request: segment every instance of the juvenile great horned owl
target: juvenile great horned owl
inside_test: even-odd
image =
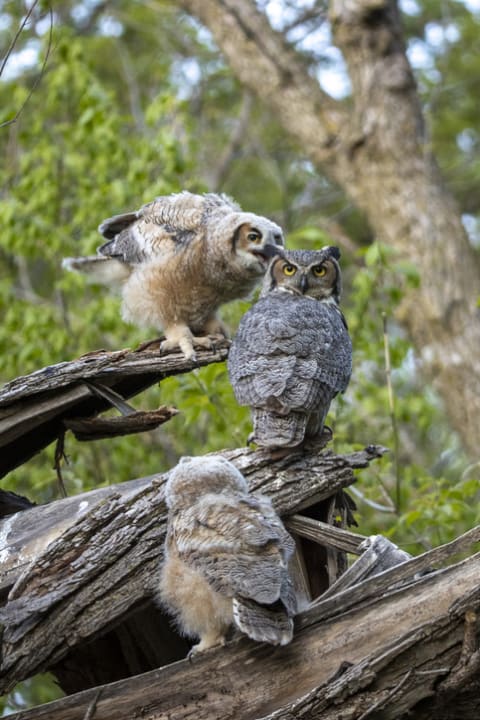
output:
[[[338,304],[341,291],[341,277],[338,261],[340,254],[338,248],[328,246],[318,251],[284,251],[272,260],[265,277],[260,299],[243,317],[229,353],[228,364],[229,375],[238,403],[251,406],[254,428],[252,439],[259,445],[270,448],[291,448],[299,445],[307,438],[312,438],[321,434],[331,401],[337,394],[345,390],[350,379],[352,362],[352,347],[346,324]]]
[[[217,307],[226,302],[247,295],[263,276],[269,260],[283,243],[282,229],[266,218],[241,211],[240,207],[225,195],[211,194],[199,195],[183,192],[158,198],[138,210],[109,218],[100,225],[99,231],[108,241],[98,248],[98,256],[64,259],[63,266],[90,275],[94,281],[122,284],[122,313],[124,319],[138,325],[163,329],[166,338],[161,347],[162,351],[179,347],[187,358],[194,358],[194,346],[211,348],[209,335],[226,334],[216,315]]]
[[[187,636],[200,638],[193,651],[200,651],[224,642],[226,634],[232,623],[254,640],[283,645],[291,640],[296,602],[292,583],[288,573],[288,561],[294,550],[294,544],[267,497],[249,495],[245,480],[239,471],[227,460],[219,457],[183,458],[171,473],[166,488],[166,501],[169,511],[164,560],[162,565],[158,597],[163,606],[175,616],[180,631]]]

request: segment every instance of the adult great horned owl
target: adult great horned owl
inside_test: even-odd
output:
[[[331,401],[337,394],[345,390],[350,379],[352,362],[352,347],[346,324],[338,304],[341,291],[341,277],[338,261],[340,254],[338,248],[329,246],[317,251],[284,251],[272,260],[265,277],[259,301],[243,316],[229,353],[228,364],[229,375],[238,403],[251,406],[254,428],[252,439],[259,445],[269,448],[294,448],[307,439],[321,434]]]
[[[225,195],[211,194],[198,195],[183,192],[169,196],[161,196],[138,210],[109,218],[100,225],[99,231],[108,240],[97,249],[98,256],[78,258],[65,258],[63,266],[87,274],[97,281],[122,285],[122,314],[124,319],[138,325],[163,329],[166,338],[161,347],[162,351],[179,347],[187,358],[194,358],[194,347],[212,347],[208,335],[226,334],[215,313],[221,304],[248,294],[262,277],[270,259],[284,242],[281,228],[266,218],[241,211],[240,207]]]
[[[294,550],[294,544],[267,497],[249,495],[245,478],[228,460],[218,457],[182,458],[170,474],[166,488],[166,502],[169,510],[164,559],[161,569],[158,598],[165,608],[175,616],[180,631],[187,636],[200,638],[200,642],[193,650],[200,651],[224,642],[226,634],[232,623],[254,640],[283,645],[291,640],[296,602],[292,583],[288,573],[288,561]]]

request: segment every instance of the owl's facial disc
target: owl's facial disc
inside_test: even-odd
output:
[[[259,268],[260,272],[264,271],[272,257],[280,253],[283,241],[283,237],[279,228],[277,232],[269,229],[263,230],[250,223],[245,223],[237,229],[235,246],[237,253],[246,253],[248,257],[254,259]]]

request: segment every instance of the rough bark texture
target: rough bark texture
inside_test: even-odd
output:
[[[408,718],[474,718],[480,712],[478,630],[480,553],[456,564],[434,570],[437,565],[443,566],[455,553],[480,540],[480,527],[456,542],[389,569],[340,593],[343,602],[336,605],[334,598],[319,602],[298,617],[293,642],[284,648],[274,648],[241,639],[189,661],[185,660],[140,676],[90,690],[14,716],[26,720],[83,720],[88,717],[104,720],[139,717],[157,720],[196,718],[200,720],[255,720],[299,720],[398,720]],[[468,701],[468,713],[462,716],[455,712],[466,697]],[[427,698],[432,715],[425,715],[424,702]],[[420,578],[414,574],[421,570],[430,570]]]
[[[163,488],[167,475],[130,482],[26,510],[2,521],[1,592],[9,596],[0,613],[3,628],[0,692],[6,692],[20,680],[58,664],[72,648],[92,640],[121,622],[143,603],[151,601],[157,582],[157,570],[163,547],[166,517]],[[353,468],[363,467],[383,453],[383,448],[370,447],[361,452],[339,457],[328,451],[313,455],[297,454],[273,461],[268,452],[240,449],[221,453],[240,469],[252,490],[269,495],[280,514],[291,514],[331,496],[354,482]],[[163,663],[160,646],[157,664]]]
[[[346,112],[345,105],[332,100],[308,73],[303,60],[269,25],[252,0],[179,0],[179,4],[208,27],[239,80],[272,108],[285,128],[302,143],[306,153],[336,182],[340,184],[367,217],[378,239],[388,243],[417,266],[421,280],[419,290],[410,290],[398,315],[410,334],[426,377],[432,380],[443,398],[448,416],[472,456],[478,458],[477,429],[480,423],[480,311],[476,304],[480,282],[480,263],[478,255],[468,243],[455,203],[443,184],[429,146],[412,72],[406,57],[396,0],[330,0],[330,15],[335,41],[347,61],[352,88],[352,108]]]
[[[152,429],[176,414],[174,408],[160,408],[157,412],[131,414],[114,420],[91,419],[99,413],[115,405],[115,392],[124,398],[131,397],[166,377],[185,372],[211,363],[224,361],[228,354],[228,342],[211,351],[199,350],[195,363],[185,359],[181,353],[160,354],[158,340],[133,351],[129,349],[111,352],[103,351],[93,352],[74,360],[46,367],[27,376],[20,377],[3,386],[0,391],[0,477],[24,462],[59,437],[70,428],[84,440]],[[126,404],[120,401],[120,410]],[[108,399],[109,393],[114,399]]]

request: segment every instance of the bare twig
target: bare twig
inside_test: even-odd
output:
[[[61,466],[62,460],[68,463],[68,460],[64,448],[65,432],[61,432],[58,436],[57,441],[55,446],[54,461],[54,468],[56,472],[60,493],[63,498],[67,497],[67,493],[62,473]]]
[[[48,43],[45,55],[40,72],[33,83],[25,100],[13,118],[0,124],[0,128],[16,123],[27,104],[43,78],[52,47],[53,29],[53,12],[50,5],[48,11],[50,22]],[[4,59],[0,68],[0,76],[3,71],[7,61],[17,41],[19,36],[23,29],[38,1],[39,0],[35,0],[24,19]]]
[[[34,0],[32,5],[27,12],[21,23],[19,28],[8,48],[5,56],[0,67],[0,76],[1,76],[10,57],[17,43],[19,38],[30,18],[35,8],[38,3],[38,0]]]
[[[388,394],[389,409],[393,435],[394,449],[395,485],[395,504],[397,513],[400,513],[401,507],[401,481],[399,461],[399,436],[396,418],[395,409],[393,388],[391,378],[391,362],[389,341],[387,316],[385,312],[382,313],[383,325],[384,352],[385,354],[385,371]]]
[[[388,701],[400,691],[410,678],[414,672],[411,668],[405,675],[402,679],[385,697],[381,698],[367,709],[363,714],[356,719],[359,720],[366,720],[366,718],[370,717],[373,712],[378,709],[385,705]]]
[[[84,716],[84,720],[93,720],[96,712],[97,704],[103,690],[103,686],[100,686],[97,691],[93,697],[88,707]]]
[[[374,509],[382,512],[391,513],[395,513],[395,507],[393,507],[382,505],[366,497],[359,489],[355,487],[351,487],[350,491],[363,502]]]

